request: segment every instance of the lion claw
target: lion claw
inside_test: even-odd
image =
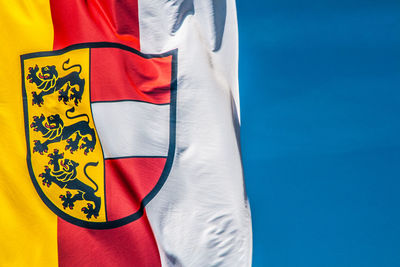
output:
[[[67,207],[72,210],[74,206],[74,202],[77,201],[73,199],[71,192],[67,191],[66,194],[67,195],[60,195],[59,197],[63,202],[62,204],[64,209],[68,208]]]
[[[93,216],[97,219],[97,218],[99,215],[98,211],[94,211],[96,210],[94,209],[92,204],[88,202],[87,207],[84,207],[80,210],[83,211],[86,215],[87,219],[91,219],[92,215]]]

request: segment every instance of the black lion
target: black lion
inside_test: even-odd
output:
[[[54,166],[52,171],[48,166],[45,166],[45,171],[38,176],[44,179],[41,182],[49,188],[53,183],[57,184],[60,188],[64,188],[72,190],[77,190],[77,194],[72,195],[71,191],[67,191],[65,195],[59,195],[64,209],[68,208],[73,209],[76,201],[83,201],[83,200],[94,203],[94,208],[92,203],[87,203],[87,207],[81,208],[89,220],[93,215],[96,219],[98,217],[101,205],[101,198],[95,195],[98,190],[98,186],[88,175],[86,171],[88,166],[97,166],[99,162],[89,162],[84,167],[84,173],[87,179],[91,181],[95,187],[94,188],[85,183],[81,180],[77,178],[77,168],[80,164],[68,159],[61,160],[64,158],[64,154],[59,154],[59,150],[54,150],[54,153],[48,155],[50,158],[49,164]]]
[[[43,96],[51,94],[57,91],[59,92],[58,100],[62,101],[66,104],[70,100],[74,100],[75,105],[81,102],[83,91],[84,93],[85,80],[80,77],[82,69],[81,65],[77,64],[66,68],[65,65],[69,63],[69,59],[62,64],[62,69],[65,71],[78,66],[79,71],[74,71],[70,73],[63,77],[59,77],[58,73],[54,65],[42,67],[39,73],[39,68],[36,64],[35,68],[29,67],[29,73],[27,76],[27,80],[31,83],[35,83],[37,87],[41,91],[38,95],[36,92],[32,92],[33,99],[31,104],[40,106],[44,103]],[[65,86],[64,90],[62,88]]]
[[[47,123],[43,113],[40,117],[36,116],[33,117],[33,121],[30,126],[34,131],[38,131],[42,133],[42,137],[46,139],[43,143],[38,140],[34,140],[33,152],[38,152],[42,154],[47,152],[49,144],[67,140],[68,145],[64,148],[72,153],[80,149],[85,149],[84,151],[85,155],[94,149],[96,142],[96,135],[94,129],[89,126],[89,117],[85,114],[70,117],[67,112],[74,112],[74,107],[65,112],[68,119],[72,119],[80,117],[86,117],[86,120],[79,121],[71,125],[65,126],[64,123],[59,114],[52,115],[47,117]],[[70,138],[76,133],[75,139]],[[90,139],[86,137],[90,135]],[[79,146],[80,141],[81,145]]]

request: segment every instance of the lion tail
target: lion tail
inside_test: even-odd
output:
[[[86,170],[88,166],[92,166],[94,167],[98,165],[98,162],[90,162],[86,164],[84,168],[84,173],[87,178],[95,185],[95,192],[97,192],[99,188],[98,187],[97,183],[92,179],[89,176],[86,171]]]
[[[65,64],[68,64],[70,59],[68,59],[62,64],[62,68],[65,72],[66,71],[75,67],[78,67],[79,69],[78,73],[80,74],[82,70],[82,69],[81,65],[77,64],[73,65],[69,67],[65,67]]]
[[[82,114],[74,116],[69,116],[68,113],[72,113],[76,110],[75,109],[73,106],[72,108],[67,110],[66,113],[66,117],[69,119],[73,119],[81,117],[86,117],[88,123],[90,121],[89,116],[86,114]]]

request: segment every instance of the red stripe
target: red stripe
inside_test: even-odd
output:
[[[92,230],[79,227],[58,219],[58,253],[60,266],[161,266],[157,245],[146,215],[145,213],[140,219],[121,227],[108,230]],[[54,31],[54,50],[60,49],[73,44],[88,42],[114,42],[126,45],[136,49],[140,50],[138,15],[138,5],[137,0],[89,0],[85,1],[79,0],[50,0]],[[100,75],[113,75],[113,73],[104,72]],[[107,88],[112,91],[116,88]],[[158,96],[153,98],[157,100]],[[120,78],[124,78],[123,74]]]
[[[108,220],[115,220],[130,215],[138,210],[143,199],[155,186],[159,179],[166,162],[166,158],[125,158],[123,159],[110,159],[105,161],[106,183],[106,198],[107,216]]]
[[[74,44],[88,42],[114,42],[123,44],[139,50],[140,49],[138,15],[138,5],[137,0],[89,0],[85,1],[79,0],[50,0],[54,32],[54,49],[59,49]]]
[[[165,104],[170,102],[171,64],[172,56],[161,58],[154,58],[148,59],[128,51],[123,50],[116,48],[93,48],[91,51],[91,101],[138,100],[158,104]]]
[[[85,267],[99,266],[112,267],[116,266],[121,267],[129,267],[133,266],[138,267],[156,267],[161,265],[156,243],[153,237],[152,230],[146,215],[144,215],[139,219],[129,224],[118,228],[107,230],[94,230],[82,228],[71,224],[59,218],[58,221],[58,239],[59,261],[59,266],[64,267],[76,267],[80,266]]]

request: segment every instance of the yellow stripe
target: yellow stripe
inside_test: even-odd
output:
[[[27,169],[26,158],[26,147],[23,112],[22,97],[20,55],[27,53],[52,50],[53,42],[53,30],[49,2],[42,0],[12,0],[0,0],[0,35],[1,39],[0,52],[0,198],[0,266],[57,266],[57,218],[40,199],[33,186]]]

